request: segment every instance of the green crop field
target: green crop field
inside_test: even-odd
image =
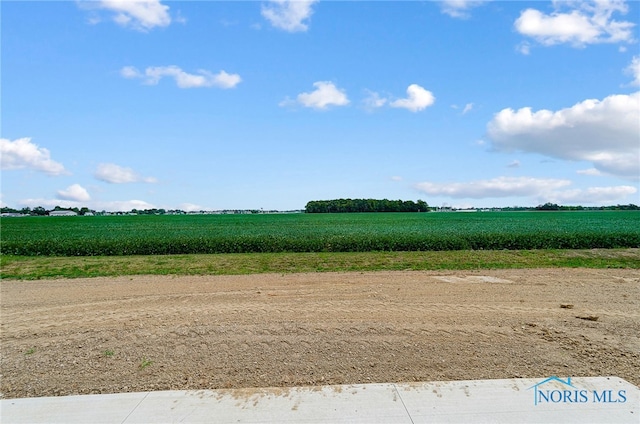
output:
[[[504,250],[620,248],[640,248],[640,211],[537,212],[418,213],[199,215],[48,217],[3,218],[1,225],[1,251],[3,255],[26,256],[103,256],[197,254],[216,253],[421,251],[468,250]]]

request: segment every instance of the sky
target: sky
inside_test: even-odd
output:
[[[477,207],[534,206],[549,202],[568,205],[640,204],[640,2],[616,0],[580,1],[293,1],[162,1],[158,0],[0,1],[1,37],[0,205],[11,207],[82,207],[110,211],[159,208],[191,211],[233,209],[302,210],[308,201],[347,198],[425,200],[430,206]]]

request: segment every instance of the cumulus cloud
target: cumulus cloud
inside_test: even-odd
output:
[[[121,69],[120,73],[122,77],[129,79],[142,79],[145,84],[150,85],[157,85],[163,77],[169,77],[173,78],[179,88],[202,88],[215,87],[225,89],[233,88],[242,81],[241,77],[237,74],[230,74],[222,70],[219,73],[215,74],[205,70],[199,70],[194,74],[187,73],[177,66],[171,65],[172,66],[151,67],[147,67],[143,73],[133,66],[126,66]]]
[[[602,100],[591,99],[583,101],[571,107],[555,111],[545,110],[533,111],[528,107],[515,110],[508,108],[497,113],[487,127],[487,133],[496,151],[520,151],[538,153],[550,157],[567,160],[591,162],[595,168],[600,171],[625,178],[636,179],[640,176],[640,136],[638,130],[640,119],[640,91],[629,95],[611,95]]]
[[[624,198],[637,192],[636,188],[632,186],[625,186],[601,187],[592,187],[585,189],[574,189],[555,192],[545,195],[540,198],[541,203],[550,202],[560,204],[610,204],[615,203]]]
[[[396,100],[390,103],[390,106],[396,108],[403,108],[413,112],[421,111],[430,106],[435,102],[435,98],[431,92],[416,84],[411,84],[407,89],[407,98]]]
[[[142,200],[132,199],[134,200],[114,201],[100,202],[96,202],[91,208],[95,210],[118,211],[123,211],[121,212],[129,211],[133,209],[143,210],[148,209],[155,209],[156,206],[152,204]]]
[[[79,202],[71,200],[54,199],[36,198],[28,198],[17,201],[19,205],[25,207],[31,207],[31,208],[40,206],[46,209],[52,209],[57,206],[64,208],[68,208],[88,206],[85,204],[80,204]]]
[[[481,5],[487,1],[485,0],[445,0],[441,2],[441,8],[442,12],[452,17],[457,18],[465,19],[470,17],[469,11],[473,8]]]
[[[205,209],[201,206],[196,204],[188,203],[183,203],[179,205],[178,209],[182,210],[186,212],[195,212],[200,211]]]
[[[551,14],[546,14],[538,10],[530,8],[523,11],[514,24],[517,31],[521,34],[532,38],[541,44],[547,46],[566,43],[576,47],[582,47],[588,44],[629,42],[633,41],[632,30],[635,24],[627,21],[618,21],[611,18],[614,13],[627,14],[628,8],[623,0],[597,0],[595,1],[557,1],[553,2],[555,9]]]
[[[169,14],[169,6],[161,4],[160,0],[103,0],[99,1],[84,1],[80,3],[81,7],[88,9],[106,10],[114,13],[112,20],[122,26],[145,32],[156,27],[165,27],[171,24],[171,17]],[[93,16],[89,22],[94,23],[99,22],[99,18]]]
[[[318,109],[326,109],[330,106],[344,106],[350,103],[344,90],[337,88],[331,81],[318,81],[313,84],[315,90],[311,92],[304,92],[299,94],[294,102],[288,99],[280,103],[281,106],[285,106],[291,104],[299,104],[303,106]]]
[[[118,165],[110,163],[103,163],[98,165],[97,169],[94,175],[98,180],[114,184],[132,183],[137,182],[154,183],[158,181],[153,177],[143,177],[141,176],[130,168],[122,167]]]
[[[25,169],[30,169],[43,172],[53,176],[65,174],[68,174],[63,165],[51,159],[50,153],[48,149],[40,147],[36,144],[31,142],[31,138],[22,138],[12,141],[8,139],[0,138],[0,169],[4,170]]]
[[[272,26],[288,32],[302,32],[307,31],[308,27],[306,23],[313,13],[312,6],[318,0],[270,0],[267,4],[263,4],[261,10],[262,16],[270,22]]]
[[[416,184],[415,188],[420,191],[433,196],[445,196],[455,198],[493,198],[519,196],[536,196],[542,193],[568,186],[572,183],[568,180],[552,179],[544,179],[529,177],[503,177],[505,176],[487,180],[482,180],[459,183],[444,183],[424,182]]]
[[[630,75],[634,78],[630,85],[640,86],[640,56],[634,56],[630,65],[625,69],[625,73]]]
[[[58,199],[68,200],[72,201],[85,202],[90,200],[90,196],[87,190],[78,184],[74,184],[64,189],[57,192]]]
[[[573,182],[562,179],[550,179],[527,177],[503,177],[486,180],[482,180],[466,182],[446,183],[423,182],[414,186],[417,190],[433,196],[441,196],[460,199],[467,198],[477,199],[515,197],[528,197],[540,203],[549,202],[563,204],[611,204],[622,200],[638,191],[636,187],[630,186],[594,187],[583,189],[567,189]]]

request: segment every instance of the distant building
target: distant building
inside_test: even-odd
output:
[[[49,212],[49,216],[77,216],[77,213],[71,210],[57,210]]]

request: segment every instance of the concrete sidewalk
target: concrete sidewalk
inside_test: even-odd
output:
[[[550,378],[411,383],[364,384],[333,386],[223,390],[169,391],[0,400],[2,424],[19,423],[236,423],[458,423],[478,422],[509,423],[532,422],[607,423],[640,423],[640,389],[618,377],[562,378]]]

